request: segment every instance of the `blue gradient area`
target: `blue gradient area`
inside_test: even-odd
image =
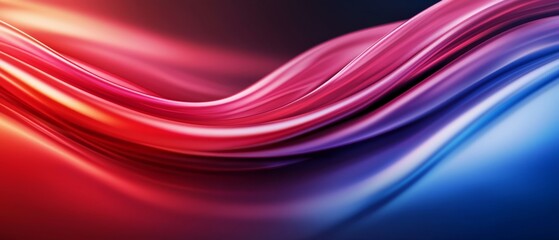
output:
[[[556,83],[541,90],[486,128],[487,130],[473,138],[459,150],[444,159],[420,180],[384,207],[330,237],[381,239],[524,239],[537,237],[539,239],[559,239],[559,216],[555,213],[559,212],[559,125],[559,87]]]

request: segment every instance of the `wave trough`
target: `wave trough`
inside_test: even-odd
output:
[[[233,80],[256,75],[275,62],[272,58],[181,43],[133,28],[99,19],[83,22],[88,30],[56,28],[61,22],[43,21],[21,16],[48,17],[48,12],[70,19],[85,16],[61,15],[62,10],[24,2],[0,3],[0,61],[0,110],[6,122],[25,130],[39,142],[62,154],[54,158],[68,158],[91,178],[126,196],[124,202],[141,202],[160,212],[160,217],[177,224],[221,222],[219,227],[173,228],[178,235],[210,237],[236,236],[257,238],[274,232],[279,237],[297,238],[313,236],[349,223],[364,213],[374,212],[409,187],[448,155],[458,149],[510,109],[559,78],[559,2],[550,0],[516,1],[442,1],[409,20],[362,30],[326,42],[303,53],[248,87]],[[142,48],[127,45],[123,39],[141,42]]]

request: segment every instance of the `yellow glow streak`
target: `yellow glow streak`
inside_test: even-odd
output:
[[[4,70],[14,77],[18,80],[22,82],[28,87],[36,91],[58,103],[70,109],[88,117],[95,120],[106,123],[110,123],[114,122],[112,118],[104,113],[98,110],[67,94],[48,85],[29,74],[14,66],[4,61],[0,61],[0,68]]]

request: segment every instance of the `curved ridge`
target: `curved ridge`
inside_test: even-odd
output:
[[[333,225],[363,210],[394,197],[411,185],[439,161],[509,109],[559,77],[559,2],[550,0],[512,1],[443,1],[409,20],[363,30],[328,41],[301,54],[253,84],[235,92],[238,87],[217,86],[204,77],[209,75],[240,76],[247,73],[231,67],[220,68],[175,56],[163,57],[154,52],[143,52],[89,36],[68,36],[68,41],[86,49],[100,50],[94,61],[88,61],[87,55],[60,53],[7,23],[0,22],[0,111],[62,146],[88,159],[127,167],[144,175],[191,193],[200,194],[202,200],[231,214],[258,209],[256,216],[270,216],[287,209],[300,211],[297,216],[319,212],[330,207],[348,206],[365,201],[367,206],[357,205],[326,221],[323,225]],[[201,183],[183,182],[180,175],[210,173],[256,174],[256,178],[269,179],[257,174],[268,171],[279,171],[274,177],[287,181],[282,187],[268,182],[252,192],[242,185],[213,194],[214,179]],[[175,100],[159,94],[188,84],[184,91],[200,101]],[[98,60],[113,61],[117,67],[139,78],[127,78],[95,66]],[[223,58],[238,66],[233,59],[253,64],[265,58],[258,56],[227,56]],[[250,205],[221,201],[214,194],[238,200],[251,199]],[[269,198],[252,200],[259,192],[268,192],[269,184],[275,187]],[[178,67],[191,72],[174,76],[166,70]],[[324,166],[342,159],[344,167]],[[158,42],[152,36],[141,32],[147,42]],[[304,191],[322,185],[331,186],[326,189]],[[158,89],[146,83],[162,81]],[[245,183],[248,179],[234,175],[233,179]],[[282,169],[294,170],[293,175],[286,176]],[[179,45],[171,49],[188,52]],[[308,202],[317,203],[306,209]],[[222,59],[212,55],[208,59]]]

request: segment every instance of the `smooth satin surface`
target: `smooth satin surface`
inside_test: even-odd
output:
[[[0,223],[7,238],[89,239],[124,238],[142,239],[253,238],[279,239],[369,237],[429,238],[429,230],[391,236],[401,225],[455,218],[442,214],[449,210],[425,212],[425,221],[401,213],[413,202],[426,203],[425,196],[455,196],[444,183],[450,179],[458,186],[509,172],[510,168],[486,164],[438,168],[441,163],[459,162],[461,157],[502,163],[519,157],[547,163],[556,160],[557,151],[552,151],[559,118],[555,113],[557,97],[549,94],[559,76],[559,2],[551,0],[468,1],[442,1],[408,20],[369,28],[329,40],[299,55],[269,73],[265,73],[280,60],[270,56],[181,41],[96,15],[78,14],[60,6],[24,1],[0,1],[0,122],[1,132]],[[456,202],[485,219],[483,202]],[[554,213],[553,193],[532,198]],[[540,133],[527,136],[521,131],[536,122]],[[430,236],[451,237],[453,232],[469,232],[458,227]],[[506,146],[507,132],[525,140]],[[510,156],[511,146],[528,146],[520,155]],[[458,175],[474,168],[487,173]],[[512,180],[495,189],[506,189],[517,184]],[[249,85],[243,79],[265,74]],[[551,228],[556,218],[542,231],[553,235]],[[544,183],[557,185],[554,178]],[[488,142],[476,149],[476,142]],[[421,187],[441,177],[429,187]],[[478,191],[468,195],[474,199]],[[488,136],[498,140],[483,140]]]

